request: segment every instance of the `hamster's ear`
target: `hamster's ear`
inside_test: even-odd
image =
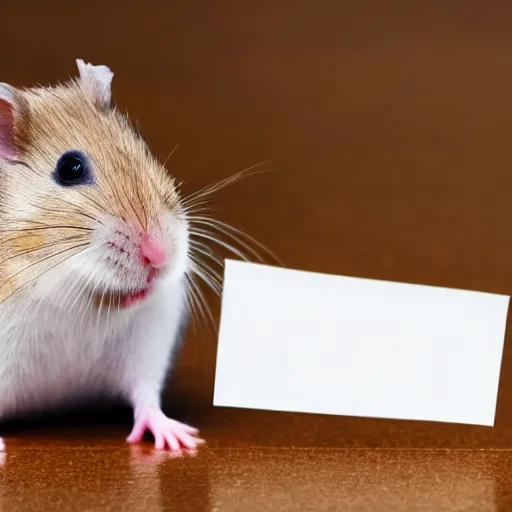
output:
[[[112,81],[114,74],[107,66],[101,65],[95,66],[89,63],[85,63],[82,59],[77,59],[76,63],[79,71],[80,79],[79,81],[84,91],[100,110],[106,111],[110,108],[112,99],[111,88]]]
[[[19,156],[15,141],[15,122],[17,102],[16,91],[12,86],[4,83],[0,83],[0,158],[14,160],[18,158]]]

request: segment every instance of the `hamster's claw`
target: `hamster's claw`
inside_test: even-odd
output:
[[[134,424],[132,431],[127,438],[127,442],[131,444],[137,443],[141,441],[147,429],[153,434],[155,441],[155,449],[162,450],[167,447],[174,452],[179,452],[183,449],[194,452],[200,444],[204,444],[204,440],[196,437],[198,430],[192,427],[169,418],[158,408],[149,408],[149,407],[136,412]]]

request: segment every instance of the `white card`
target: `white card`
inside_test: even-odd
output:
[[[453,289],[322,274],[226,260],[213,405],[231,407],[366,417],[446,422],[493,426],[509,300],[509,296]]]

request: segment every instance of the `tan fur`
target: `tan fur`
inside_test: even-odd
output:
[[[45,242],[45,238],[43,235],[35,234],[30,234],[22,237],[18,237],[12,241],[12,249],[17,252],[31,250],[35,249],[42,246]]]
[[[0,234],[0,301],[5,300],[16,289],[34,279],[52,265],[80,250],[82,245],[90,241],[90,233],[86,230],[91,224],[91,218],[97,220],[107,215],[126,220],[135,220],[146,230],[149,221],[166,208],[180,210],[179,199],[173,180],[151,154],[144,141],[133,129],[126,118],[116,109],[99,109],[78,80],[58,87],[17,90],[15,110],[15,144],[20,163],[1,163],[0,220],[2,227]],[[69,149],[83,151],[92,162],[95,185],[88,187],[58,187],[50,176],[60,156]],[[51,254],[67,250],[59,256]]]

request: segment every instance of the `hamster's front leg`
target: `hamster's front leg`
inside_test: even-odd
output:
[[[134,415],[133,429],[127,439],[128,443],[139,443],[148,429],[154,437],[155,448],[160,450],[168,448],[173,451],[187,450],[192,451],[205,442],[197,436],[198,429],[167,417],[161,408],[161,391],[174,349],[181,341],[188,319],[186,314],[178,306],[169,307],[165,300],[160,300],[150,313],[141,319],[133,333],[124,370],[123,386],[125,394],[133,407]]]
[[[145,432],[149,430],[154,437],[156,449],[161,450],[167,447],[172,451],[176,452],[180,451],[184,448],[191,451],[195,451],[199,445],[205,441],[197,437],[198,429],[172,419],[166,416],[162,410],[158,401],[156,395],[143,386],[140,386],[134,390],[134,397],[132,401],[134,409],[134,423],[133,428],[130,434],[127,438],[127,443],[137,443],[142,440]]]

